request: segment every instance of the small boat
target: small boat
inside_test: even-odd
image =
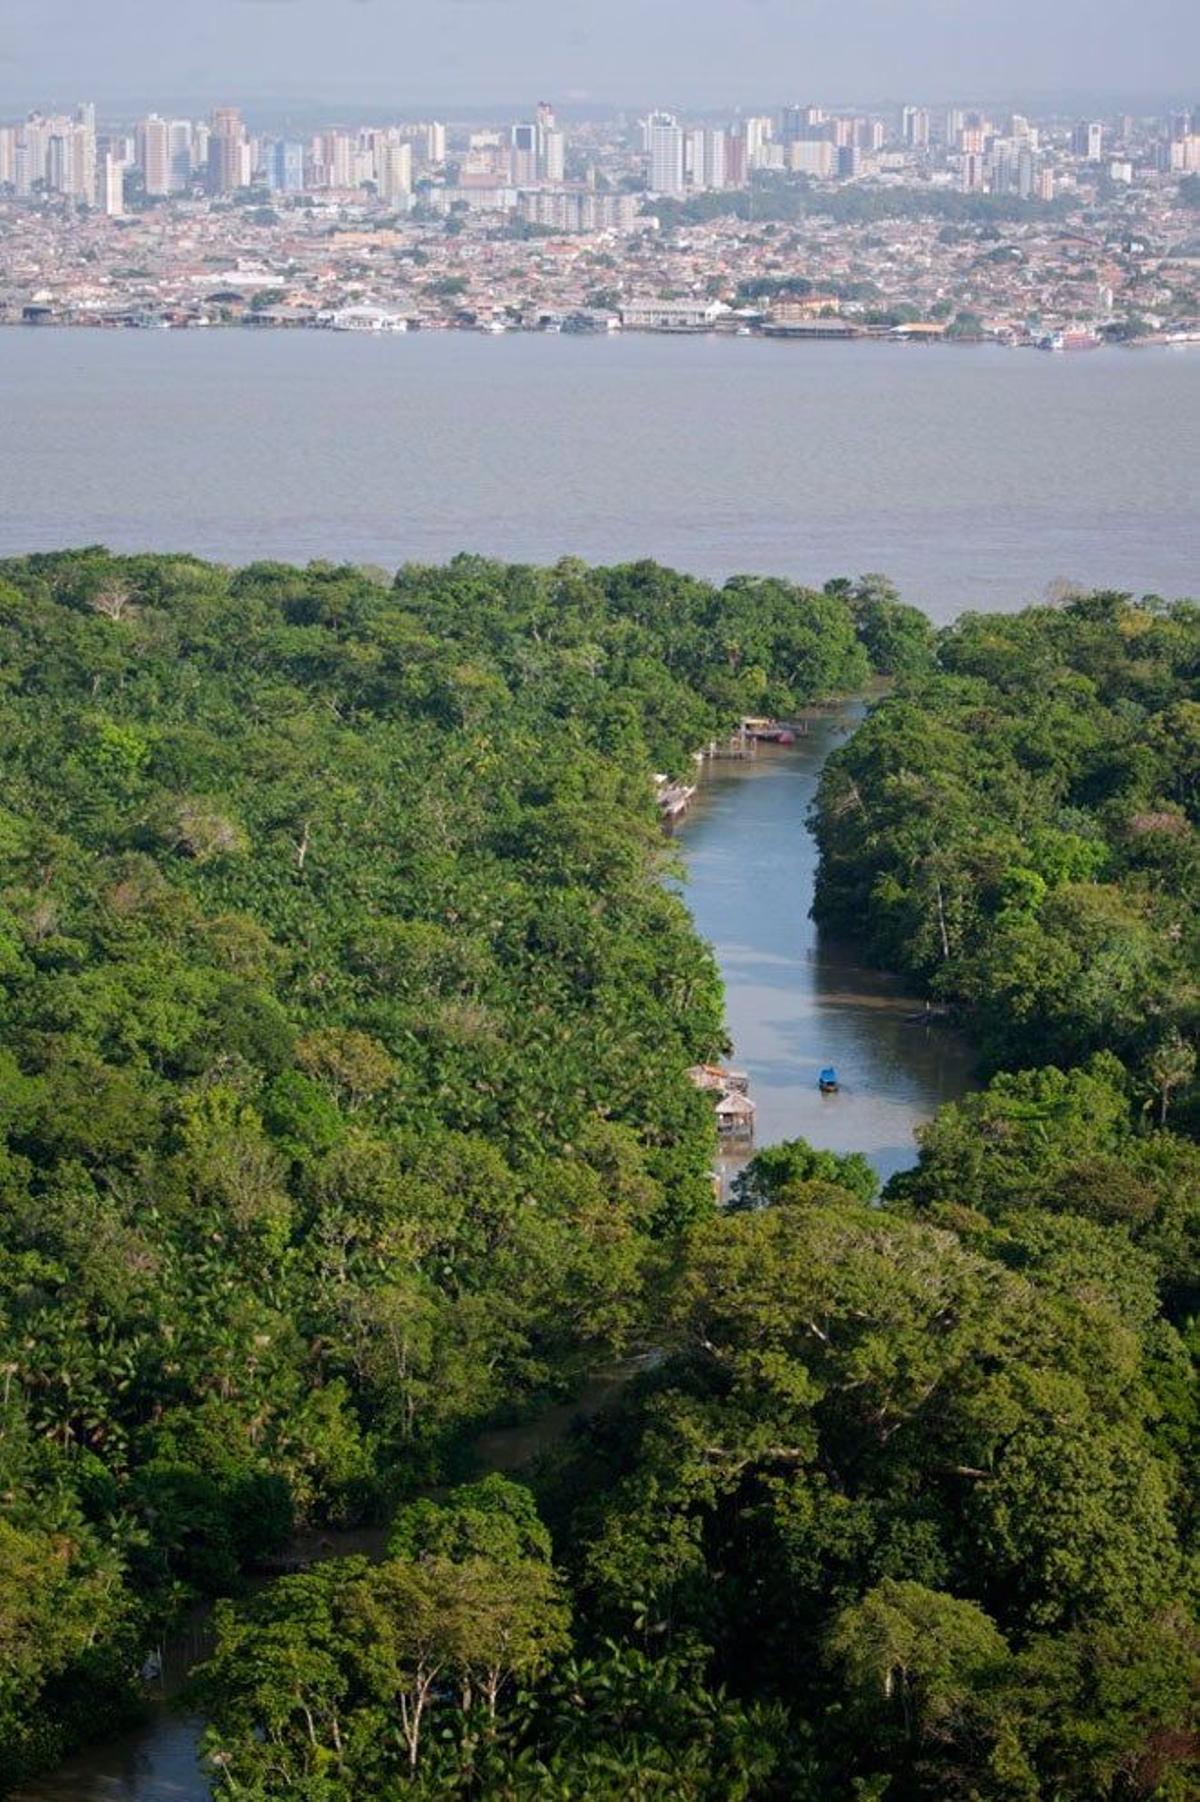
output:
[[[828,1066],[819,1071],[818,1084],[821,1094],[829,1094],[838,1092],[839,1086],[839,1080],[836,1068]]]

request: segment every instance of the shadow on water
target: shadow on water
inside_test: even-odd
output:
[[[914,1128],[970,1086],[971,1063],[963,1037],[944,1028],[910,1023],[924,1004],[885,974],[862,967],[853,949],[818,933],[809,916],[818,855],[807,821],[822,764],[863,711],[858,707],[836,716],[818,716],[792,750],[765,748],[754,761],[711,765],[679,837],[685,864],[683,893],[702,934],[714,947],[725,983],[727,1015],[738,1065],[748,1071],[757,1108],[757,1144],[798,1136],[837,1152],[862,1151],[883,1179],[915,1161]],[[15,1802],[200,1802],[212,1793],[196,1763],[201,1723],[172,1711],[167,1700],[210,1647],[208,1616],[202,1609],[166,1651],[163,1692],[142,1727],[80,1753],[52,1775],[24,1788]],[[485,1470],[516,1471],[566,1435],[574,1419],[596,1412],[630,1374],[632,1362],[598,1373],[575,1400],[550,1407],[528,1422],[485,1433],[476,1444],[477,1461]],[[300,1553],[309,1559],[360,1552],[380,1556],[382,1534],[317,1535]],[[837,1066],[843,1084],[837,1095],[820,1095],[816,1072],[828,1062]],[[745,1159],[725,1160],[727,1177]]]

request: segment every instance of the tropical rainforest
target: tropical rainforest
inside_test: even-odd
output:
[[[422,1798],[1086,1802],[1200,1794],[1200,1633],[1197,1622],[1200,1179],[1195,1072],[1200,611],[1100,594],[937,633],[878,578],[813,590],[748,577],[716,587],[649,565],[528,569],[461,556],[443,568],[214,567],[183,556],[115,557],[94,549],[0,563],[0,1108],[0,1789],[136,1708],[141,1661],[201,1597],[216,1599],[213,1649],[192,1683],[215,1794],[261,1802]],[[720,1208],[712,1195],[713,1112],[685,1069],[726,1049],[719,975],[673,887],[653,786],[744,713],[785,715],[880,678],[888,692],[826,769],[819,802],[820,915],[969,1026],[989,1082],[924,1129],[918,1163],[879,1196],[868,1164],[793,1142],[761,1151]],[[565,1399],[616,1357],[628,1380],[528,1470],[488,1473],[472,1452],[482,1428]],[[291,1566],[297,1533],[368,1525],[377,1551]]]

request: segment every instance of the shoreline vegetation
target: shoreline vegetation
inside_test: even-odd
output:
[[[1200,610],[1104,593],[935,631],[877,576],[812,589],[745,576],[718,588],[651,564],[534,569],[461,556],[442,568],[218,567],[182,555],[116,557],[95,548],[0,563],[3,626],[0,978],[0,1791],[132,1712],[144,1653],[197,1597],[219,1597],[216,1650],[194,1685],[217,1796],[335,1802],[379,1797],[937,1799],[1182,1802],[1200,1783],[1200,1641],[1196,1621],[1200,1184],[1196,1079]],[[712,1201],[712,1109],[685,1072],[726,1049],[719,973],[662,873],[673,853],[656,820],[653,772],[683,775],[695,747],[746,715],[784,717],[876,678],[891,689],[825,769],[815,822],[823,857],[817,911],[974,1028],[993,1081],[924,1130],[919,1164],[878,1196],[866,1164],[794,1142],[762,1150],[724,1211]],[[533,1394],[569,1397],[588,1369],[650,1343],[662,1354],[529,1473],[472,1480],[464,1448]],[[384,1522],[387,1557],[332,1559],[236,1599],[295,1533]]]

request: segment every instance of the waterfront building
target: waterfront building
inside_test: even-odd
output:
[[[621,305],[620,314],[622,327],[626,329],[672,332],[695,332],[710,329],[717,319],[730,310],[723,302],[697,299],[655,299],[633,299]]]

